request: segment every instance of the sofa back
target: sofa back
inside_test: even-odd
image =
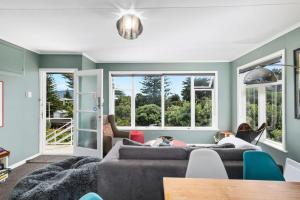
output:
[[[139,146],[122,145],[119,149],[119,159],[125,159],[146,160],[187,160],[188,158],[188,152],[186,149],[177,147],[155,147],[143,146]]]
[[[144,146],[124,145],[120,145],[119,152],[119,159],[144,160],[188,160],[191,152],[196,149],[203,148],[205,147],[189,147],[185,148],[179,147],[156,147]],[[243,159],[243,153],[246,151],[251,150],[253,149],[248,149],[226,148],[213,148],[215,147],[209,149],[215,150],[223,161],[242,161]]]

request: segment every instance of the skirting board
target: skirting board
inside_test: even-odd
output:
[[[14,164],[9,166],[10,169],[13,169],[18,167],[26,163],[27,160],[30,160],[37,157],[38,156],[42,154],[39,153],[37,154],[36,154],[23,160],[18,162]]]

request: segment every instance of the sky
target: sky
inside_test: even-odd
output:
[[[67,85],[66,79],[60,74],[52,74],[53,77],[55,82],[57,91],[64,91],[68,89],[71,90]]]
[[[167,76],[168,80],[170,83],[170,93],[175,94],[179,94],[177,95],[181,96],[182,84],[182,83],[185,79],[188,76]],[[114,77],[114,82],[117,88],[123,91],[127,95],[131,95],[131,91],[130,91],[132,83],[131,77]],[[144,77],[136,77],[138,76],[134,77],[135,81],[135,84],[137,91],[135,92],[139,93],[141,90],[142,86],[143,85],[139,83],[142,82],[143,78]]]

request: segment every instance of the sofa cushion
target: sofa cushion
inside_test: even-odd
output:
[[[244,152],[250,150],[254,150],[252,149],[247,149],[229,148],[222,148],[208,147],[211,149],[217,152],[222,160],[224,161],[227,160],[238,161],[242,161],[243,159],[243,154]],[[188,157],[193,150],[201,148],[209,148],[207,147],[190,147],[192,148],[188,148]]]
[[[139,142],[135,141],[125,138],[121,141],[123,141],[123,145],[138,146],[148,146],[150,145],[146,145]]]
[[[127,159],[148,160],[186,160],[188,156],[188,152],[184,148],[170,147],[156,147],[138,146],[134,146],[122,145],[119,150],[119,159]]]
[[[234,161],[243,161],[243,154],[245,151],[254,150],[252,149],[245,149],[231,148],[227,148],[221,149],[217,148],[213,148],[213,150],[215,150],[219,155],[223,161],[229,160]]]
[[[110,123],[106,123],[108,124],[104,124],[103,128],[103,132],[104,136],[109,136],[114,137],[113,131]]]

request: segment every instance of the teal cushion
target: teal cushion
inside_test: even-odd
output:
[[[98,194],[94,193],[89,193],[85,195],[80,198],[80,200],[103,200]]]

